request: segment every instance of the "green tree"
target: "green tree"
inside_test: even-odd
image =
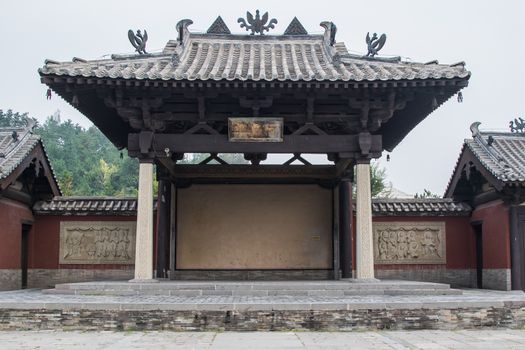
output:
[[[379,194],[382,197],[389,197],[390,193],[388,189],[386,177],[386,169],[382,168],[376,163],[371,163],[370,170],[371,193],[372,197],[377,197]],[[356,175],[354,170],[353,192],[354,198],[356,194]]]
[[[94,195],[117,196],[136,195],[138,183],[138,162],[119,152],[109,140],[94,126],[85,129],[69,120],[62,122],[55,118],[50,117],[40,126],[35,130],[42,138],[56,175],[62,189],[66,195]]]
[[[25,127],[30,119],[36,122],[35,118],[29,118],[27,113],[23,113],[13,112],[10,108],[6,111],[0,109],[0,127]]]
[[[433,193],[429,190],[428,189],[424,189],[422,193],[416,193],[414,196],[414,198],[418,198],[422,199],[427,198],[439,198],[441,197],[437,194]]]

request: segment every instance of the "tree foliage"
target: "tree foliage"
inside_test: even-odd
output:
[[[382,168],[376,163],[371,163],[370,170],[370,175],[371,193],[372,197],[389,197],[390,193],[389,189],[387,185],[386,173],[386,169]],[[354,178],[353,182],[354,184],[353,188],[354,198],[356,194],[356,172],[354,172]]]
[[[376,197],[380,195],[383,197],[389,197],[390,194],[387,187],[386,176],[386,169],[381,167],[376,163],[372,163],[370,168],[371,176],[371,191],[372,197]]]
[[[422,193],[416,193],[414,196],[414,198],[418,198],[422,199],[427,198],[440,198],[440,196],[439,195],[434,193],[427,189],[424,189]]]
[[[120,153],[110,141],[94,126],[85,129],[69,120],[61,122],[53,118],[49,118],[41,125],[36,127],[35,132],[41,136],[64,195],[117,196],[136,195],[138,182],[138,161]]]
[[[0,108],[0,127],[23,127],[27,125],[29,117],[27,113],[22,113],[14,112],[10,109],[4,111]]]

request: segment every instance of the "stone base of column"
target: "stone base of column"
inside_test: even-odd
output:
[[[128,282],[133,283],[158,283],[159,281],[160,280],[152,279],[133,279],[128,281]]]
[[[352,283],[377,283],[381,282],[381,280],[374,278],[349,278],[348,281]]]

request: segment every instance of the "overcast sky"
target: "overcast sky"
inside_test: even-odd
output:
[[[524,17],[525,1],[468,1],[450,0],[428,1],[389,0],[385,1],[292,1],[288,0],[242,1],[164,1],[144,0],[34,1],[3,1],[0,5],[0,32],[3,38],[0,58],[2,74],[0,82],[0,109],[12,109],[43,120],[60,108],[62,118],[68,118],[84,126],[90,125],[90,121],[55,95],[50,102],[45,99],[46,87],[40,82],[37,70],[47,58],[69,62],[73,56],[89,59],[108,57],[113,53],[133,53],[127,37],[128,29],[146,29],[149,35],[148,48],[150,52],[161,50],[169,39],[176,38],[175,24],[182,18],[193,19],[192,31],[205,31],[219,14],[234,33],[246,33],[238,27],[237,18],[245,16],[246,10],[253,12],[258,8],[279,21],[273,33],[282,33],[293,17],[297,16],[309,33],[321,33],[320,21],[332,20],[338,26],[337,41],[344,41],[351,52],[366,53],[365,36],[367,31],[388,34],[388,39],[381,53],[387,55],[398,55],[408,60],[423,62],[438,59],[440,63],[454,63],[464,60],[472,74],[469,86],[463,90],[464,102],[460,105],[454,98],[448,101],[414,129],[392,153],[390,162],[379,160],[387,171],[387,176],[396,188],[412,194],[427,189],[442,195],[450,177],[464,138],[470,137],[469,124],[480,120],[482,130],[508,130],[508,121],[525,113],[525,90],[522,85],[525,77]]]

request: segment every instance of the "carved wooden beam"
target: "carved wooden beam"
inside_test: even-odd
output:
[[[227,166],[213,165],[208,164],[204,165],[175,165],[168,169],[173,179],[218,178],[216,179],[253,178],[278,179],[279,178],[304,178],[331,179],[335,178],[336,170],[335,166],[331,165],[247,165],[231,164]]]
[[[284,142],[229,142],[227,135],[175,134],[155,134],[153,138],[157,157],[165,157],[165,148],[173,152],[189,153],[193,152],[198,153],[314,153],[318,154],[333,153],[340,153],[361,155],[363,150],[364,142],[369,142],[368,152],[371,157],[380,157],[382,149],[381,135],[369,135],[367,141],[358,135],[284,135]],[[139,139],[139,133],[128,134],[128,151],[131,156],[136,156],[140,154]]]

